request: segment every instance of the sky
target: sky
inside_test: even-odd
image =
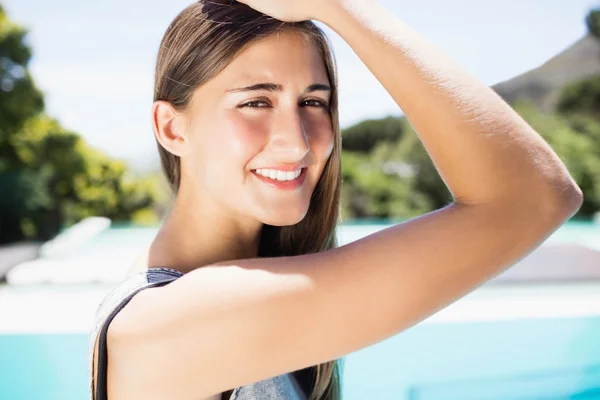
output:
[[[28,41],[34,52],[29,68],[38,87],[44,93],[47,113],[59,120],[63,126],[80,134],[93,146],[112,156],[124,159],[135,169],[144,170],[157,168],[159,162],[151,125],[150,112],[152,103],[153,77],[157,51],[163,34],[171,21],[191,0],[0,0],[10,19],[29,29]],[[484,83],[489,85],[506,80],[540,65],[581,38],[586,32],[584,18],[590,8],[600,6],[600,0],[453,0],[379,0],[387,9],[415,29]],[[332,40],[339,70],[340,118],[342,128],[364,119],[402,114],[398,106],[342,38],[325,26],[321,25]]]

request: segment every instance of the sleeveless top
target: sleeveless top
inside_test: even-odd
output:
[[[115,286],[106,296],[97,309],[95,324],[91,337],[90,350],[90,399],[101,400],[107,400],[107,366],[108,362],[107,351],[107,340],[106,336],[109,325],[114,318],[138,292],[147,288],[163,286],[183,276],[181,272],[168,268],[152,268],[137,273]],[[228,400],[306,400],[306,395],[293,373],[288,373],[248,385],[235,388]],[[94,371],[97,371],[97,379],[96,392],[93,394],[94,382]],[[98,342],[97,360],[93,358],[95,343]]]

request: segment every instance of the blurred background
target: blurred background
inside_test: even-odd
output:
[[[88,341],[96,308],[107,291],[122,278],[133,261],[150,243],[172,200],[161,172],[150,122],[155,58],[161,38],[170,21],[191,1],[43,0],[0,0],[0,399],[82,399],[87,397]],[[473,0],[401,2],[380,0],[390,10],[414,27],[509,102],[557,151],[584,192],[586,199],[578,214],[521,262],[460,300],[407,331],[344,359],[344,399],[357,399],[600,399],[600,3],[584,0],[477,1]],[[341,245],[395,223],[448,205],[451,197],[401,110],[341,38],[321,24],[334,43],[340,77],[340,116],[343,129],[343,219],[338,234]]]

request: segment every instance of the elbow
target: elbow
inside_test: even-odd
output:
[[[582,205],[584,200],[584,196],[582,190],[574,181],[570,180],[569,182],[553,187],[549,193],[545,191],[543,194],[544,198],[542,203],[546,205],[540,209],[546,212],[544,213],[553,219],[557,218],[560,222],[564,222],[573,217],[578,212]]]
[[[584,199],[584,195],[581,189],[577,184],[573,183],[569,188],[569,189],[562,193],[560,204],[563,209],[570,214],[571,217],[577,213],[580,209],[583,204]]]

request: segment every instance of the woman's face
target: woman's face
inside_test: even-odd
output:
[[[330,84],[323,61],[316,49],[294,33],[282,32],[248,46],[220,74],[197,89],[186,113],[190,150],[182,159],[182,179],[192,178],[195,192],[229,215],[237,215],[275,226],[293,225],[301,221],[307,212],[312,194],[333,149],[334,141],[331,117],[328,110],[330,98]]]

